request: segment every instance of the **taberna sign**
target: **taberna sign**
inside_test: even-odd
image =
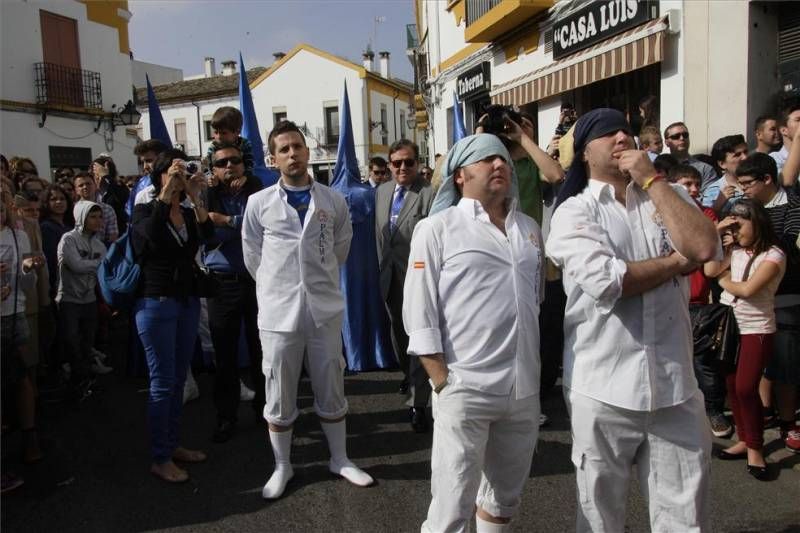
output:
[[[558,59],[595,44],[609,37],[647,21],[657,16],[657,2],[652,0],[597,0],[585,7],[557,21],[553,29],[553,59]]]
[[[456,91],[460,102],[489,91],[491,87],[490,66],[489,62],[483,62],[478,66],[471,69],[458,76],[457,80]]]

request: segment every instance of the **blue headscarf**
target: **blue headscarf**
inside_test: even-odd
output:
[[[631,128],[623,113],[617,110],[608,108],[599,108],[582,115],[576,122],[574,130],[574,158],[567,172],[564,184],[560,188],[556,203],[556,208],[567,199],[580,193],[586,186],[588,182],[585,165],[582,155],[586,146],[591,141],[598,138],[621,130],[631,135]]]
[[[510,165],[512,174],[511,190],[509,195],[517,199],[519,198],[517,178],[514,168],[513,161],[508,151],[499,138],[493,134],[480,133],[465,137],[457,142],[448,153],[442,169],[443,180],[434,200],[429,213],[431,215],[457,204],[461,197],[461,193],[454,181],[454,173],[459,168],[482,160],[494,155],[499,155]]]

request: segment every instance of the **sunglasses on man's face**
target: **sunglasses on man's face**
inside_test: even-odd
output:
[[[377,176],[382,176],[386,175],[386,170],[384,169],[373,169],[372,172],[374,174]]]
[[[226,167],[229,163],[233,165],[237,165],[242,163],[243,159],[238,156],[231,156],[231,157],[219,159],[213,163],[214,167],[218,168],[222,168]]]
[[[416,159],[408,158],[410,159],[399,159],[390,161],[391,165],[396,169],[400,169],[404,164],[406,168],[410,168],[416,165]]]
[[[689,139],[689,132],[687,131],[683,131],[685,132],[680,132],[673,134],[667,136],[668,139],[673,140],[685,139]]]

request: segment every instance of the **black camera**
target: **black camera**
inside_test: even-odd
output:
[[[522,122],[522,117],[519,112],[509,106],[497,105],[489,105],[484,111],[485,116],[479,125],[483,127],[484,133],[488,133],[500,136],[505,136],[511,131],[507,125],[506,120],[510,120],[520,125]]]
[[[198,172],[199,168],[199,167],[196,162],[192,161],[188,161],[190,162],[186,162],[186,171],[189,176],[192,176]]]
[[[560,136],[564,136],[575,123],[577,119],[576,113],[573,107],[569,106],[563,106],[561,111],[562,115],[562,118],[558,124],[555,129],[555,134]]]

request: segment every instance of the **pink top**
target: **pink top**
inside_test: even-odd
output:
[[[775,276],[757,293],[748,298],[739,298],[734,305],[734,312],[741,334],[763,334],[774,333],[776,329],[774,306],[775,294],[786,269],[786,258],[784,252],[773,245],[769,250],[756,257],[750,269],[749,278],[753,276],[764,261],[769,261],[775,263],[779,266],[779,275]],[[752,254],[743,249],[738,247],[733,250],[731,260],[731,280],[735,282],[742,281],[745,269]],[[726,305],[731,305],[734,298],[727,290],[721,294],[720,302]]]

